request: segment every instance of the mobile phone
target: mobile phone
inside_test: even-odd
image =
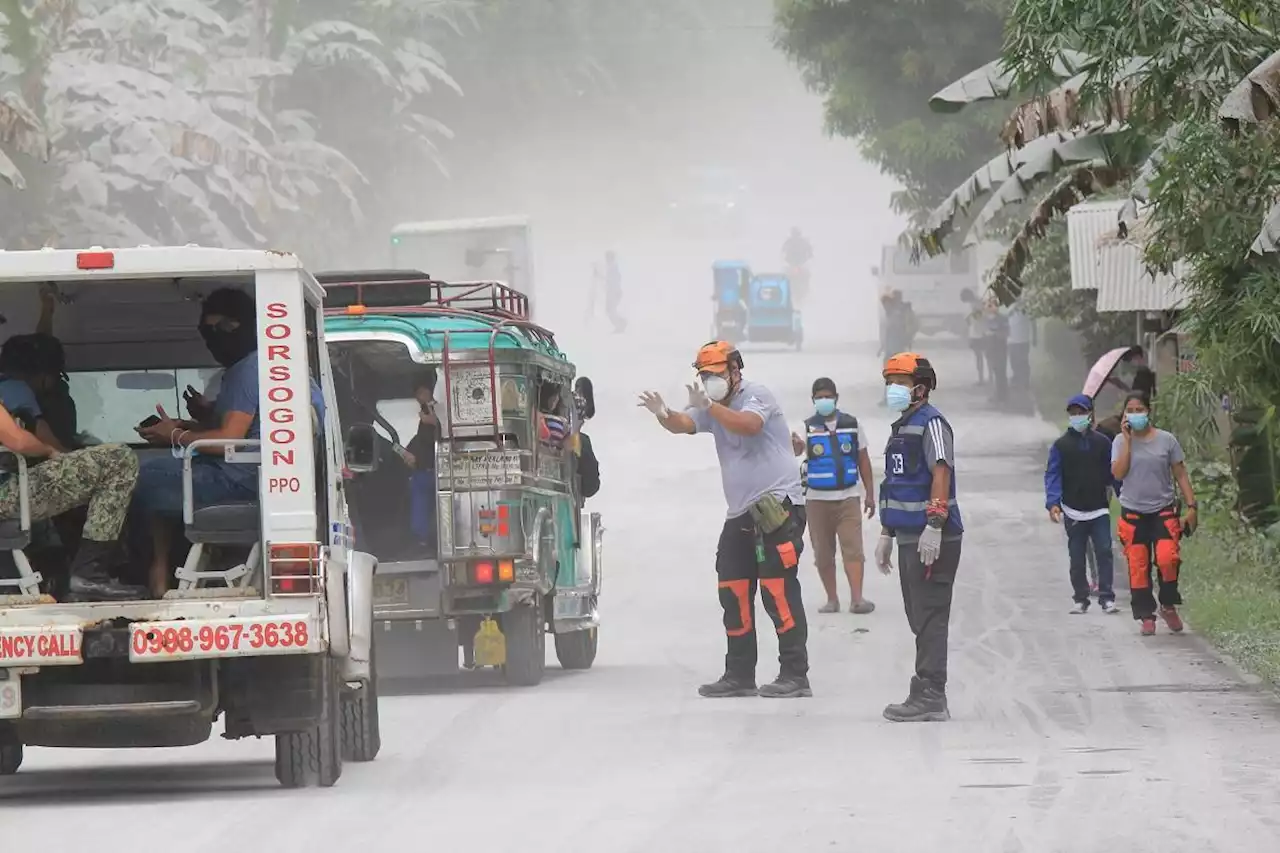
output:
[[[161,419],[156,415],[152,415],[137,424],[139,429],[143,429],[159,424]]]
[[[192,385],[188,385],[183,393],[183,399],[188,402],[199,394]]]

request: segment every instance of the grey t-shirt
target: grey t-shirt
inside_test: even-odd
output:
[[[722,476],[722,484],[730,519],[747,513],[751,505],[768,493],[780,498],[789,497],[796,506],[804,503],[798,468],[795,462],[786,419],[772,393],[760,384],[743,379],[740,387],[726,405],[731,410],[756,413],[764,420],[764,427],[760,433],[750,436],[732,433],[715,421],[707,411],[689,408],[684,411],[693,421],[697,433],[711,433],[714,438]]]
[[[1174,503],[1175,496],[1172,466],[1184,461],[1184,453],[1176,437],[1166,431],[1154,429],[1146,439],[1119,434],[1112,446],[1112,463],[1118,459],[1126,441],[1132,445],[1130,468],[1121,482],[1120,502],[1122,507],[1140,513],[1154,513],[1164,509]]]
[[[933,472],[939,462],[945,463],[951,471],[951,476],[955,477],[954,435],[950,425],[940,416],[929,421],[923,435],[923,449],[929,470]],[[899,545],[909,545],[918,542],[920,534],[913,531],[896,531],[896,538]],[[948,528],[944,530],[943,540],[950,541],[961,539],[963,535]],[[909,415],[905,414],[893,426],[900,424]]]

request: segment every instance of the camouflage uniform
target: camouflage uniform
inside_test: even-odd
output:
[[[83,533],[85,539],[97,542],[115,542],[120,535],[138,475],[139,463],[136,454],[125,445],[99,445],[63,454],[31,467],[29,472],[30,512],[32,521],[47,519],[87,504],[88,510]],[[19,492],[17,474],[9,474],[0,485],[0,518],[17,518],[19,514]]]

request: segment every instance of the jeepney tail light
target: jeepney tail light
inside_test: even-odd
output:
[[[114,265],[114,253],[107,251],[87,251],[77,253],[77,268],[83,270],[112,269]]]
[[[514,562],[511,560],[501,560],[498,565],[498,579],[500,582],[507,583],[514,581]]]
[[[269,590],[272,595],[317,595],[321,589],[321,573],[322,565],[319,542],[305,543],[274,543],[270,545],[268,563]]]
[[[493,563],[489,562],[482,562],[474,564],[473,575],[476,584],[492,584],[495,579],[495,568]]]

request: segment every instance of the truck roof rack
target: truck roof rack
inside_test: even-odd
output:
[[[325,288],[325,307],[328,314],[357,314],[371,309],[379,309],[379,313],[426,308],[464,311],[508,320],[529,321],[530,315],[528,297],[505,284],[491,281],[448,282],[432,279],[429,274],[415,270],[384,270],[380,271],[337,272],[318,273],[315,278]]]

